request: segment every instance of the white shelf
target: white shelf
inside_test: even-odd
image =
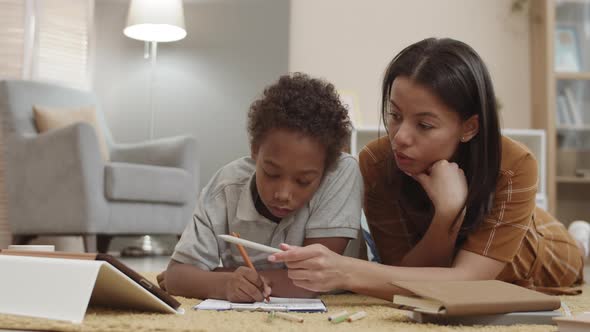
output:
[[[541,208],[545,210],[547,210],[548,206],[548,202],[547,197],[545,194],[537,193],[536,196],[536,205]]]
[[[382,126],[367,125],[363,125],[355,128],[353,129],[359,132],[374,132],[376,133],[380,131],[384,133],[386,132],[384,127]]]
[[[556,4],[558,5],[556,6],[561,6],[569,4],[588,4],[588,0],[557,0]]]
[[[584,125],[580,126],[572,125],[559,125],[555,128],[559,131],[590,131],[590,125]]]
[[[566,176],[557,176],[556,179],[558,183],[562,183],[579,184],[590,184],[590,177],[584,177]]]
[[[502,134],[525,145],[530,150],[537,160],[538,166],[538,176],[539,178],[538,195],[547,196],[546,159],[547,152],[546,137],[545,131],[540,129],[503,129]],[[547,199],[545,198],[545,208],[547,204]]]
[[[555,75],[556,79],[561,80],[590,80],[590,73],[588,72],[555,72]]]
[[[351,150],[351,154],[356,157],[363,147],[371,141],[381,136],[386,135],[386,131],[382,124],[378,125],[359,125],[354,127],[351,134],[351,140],[350,144]]]

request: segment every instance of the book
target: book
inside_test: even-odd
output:
[[[538,311],[516,312],[501,314],[480,315],[458,316],[451,316],[434,314],[430,314],[413,311],[408,312],[408,317],[418,323],[429,323],[443,325],[502,325],[525,324],[550,325],[555,325],[554,317],[555,318],[564,316],[559,310],[552,311]]]
[[[229,310],[254,311],[285,311],[308,312],[326,312],[327,310],[323,301],[319,299],[287,298],[271,297],[269,302],[240,303],[236,303],[224,300],[210,299],[204,300],[199,304],[194,306],[193,309],[198,310],[216,310],[220,311]]]
[[[589,311],[584,313],[572,316],[555,318],[553,319],[558,326],[560,332],[581,332],[590,331],[590,315]]]
[[[502,314],[516,312],[541,311],[551,311],[561,308],[560,297],[548,295],[508,283],[496,280],[478,280],[476,281],[391,281],[392,284],[411,293],[411,295],[394,295],[393,301],[399,308],[432,315],[457,316],[483,315]]]
[[[575,126],[583,126],[583,122],[581,114],[579,107],[571,90],[569,87],[565,87],[563,91],[564,91],[564,95],[568,106],[568,109],[570,113],[570,119],[572,120],[572,124]]]
[[[573,124],[573,120],[571,119],[570,118],[567,101],[566,100],[564,96],[560,95],[558,96],[557,97],[557,121],[558,125],[564,126],[571,125]]]

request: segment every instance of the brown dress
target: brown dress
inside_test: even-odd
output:
[[[554,294],[576,294],[580,292],[579,284],[583,281],[583,258],[574,239],[570,236],[563,224],[535,205],[535,197],[537,189],[537,163],[533,156],[523,145],[503,136],[501,166],[492,209],[480,226],[469,234],[461,245],[461,249],[507,263],[503,271],[498,275],[497,279]],[[359,162],[365,185],[364,202],[364,211],[382,263],[395,266],[417,244],[428,228],[432,214],[416,211],[411,211],[400,202],[402,173],[396,168],[388,138],[382,137],[366,145],[359,155]]]

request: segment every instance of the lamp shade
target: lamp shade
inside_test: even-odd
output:
[[[127,25],[123,32],[127,37],[144,41],[167,42],[176,41],[184,38],[187,34],[185,27],[183,8],[182,0],[131,0],[127,20]]]

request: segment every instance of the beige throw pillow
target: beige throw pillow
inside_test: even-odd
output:
[[[102,131],[98,124],[96,114],[96,110],[92,106],[77,108],[60,108],[35,105],[33,107],[35,122],[38,132],[42,133],[52,129],[60,128],[79,122],[84,122],[89,124],[94,128],[98,141],[102,157],[105,161],[109,161],[109,151]]]

